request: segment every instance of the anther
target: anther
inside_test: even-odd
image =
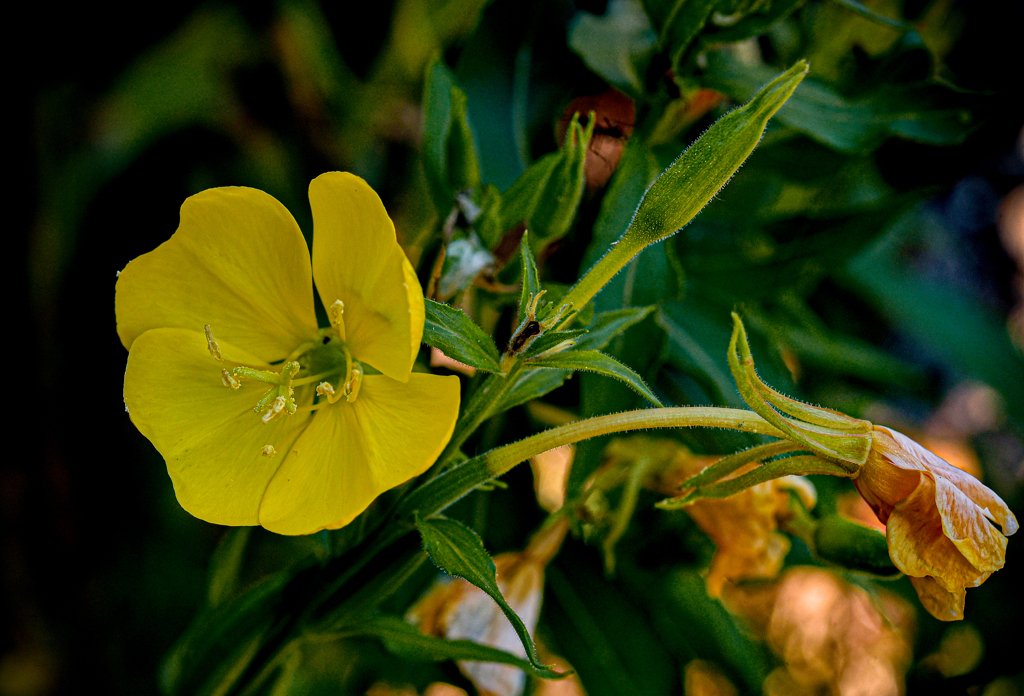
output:
[[[362,367],[358,362],[354,362],[352,369],[352,378],[345,384],[344,393],[347,402],[354,402],[358,396],[360,390],[363,373]]]
[[[328,311],[329,319],[332,326],[336,328],[341,325],[343,320],[344,306],[343,302],[338,298],[331,306]]]
[[[240,389],[240,383],[226,370],[222,370],[222,382],[224,386],[229,387],[234,390]]]
[[[277,396],[272,403],[266,413],[262,416],[262,420],[264,423],[268,423],[283,412],[286,408],[288,401],[285,396]]]
[[[267,445],[262,448],[261,453],[264,456],[269,458],[275,456],[277,452],[275,448],[271,445]]]
[[[221,362],[223,359],[218,343],[214,339],[212,335],[211,326],[206,324],[204,328],[209,351],[212,357]]]
[[[337,402],[341,398],[342,394],[338,394],[331,383],[324,381],[317,385],[316,392],[318,395],[326,397],[328,403],[332,404]]]

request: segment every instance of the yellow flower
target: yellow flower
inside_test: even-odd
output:
[[[869,457],[854,480],[858,490],[886,528],[889,551],[894,564],[910,578],[925,608],[934,616],[942,620],[962,619],[966,587],[977,587],[1004,564],[1007,538],[1018,529],[1017,520],[1002,499],[972,476],[954,467],[900,433],[882,426],[874,426]],[[991,522],[999,523],[1001,534]]]
[[[118,334],[129,353],[124,386],[125,403],[133,422],[164,457],[180,504],[195,517],[223,525],[260,525],[281,534],[303,534],[344,526],[364,510],[379,494],[427,470],[451,437],[459,402],[459,379],[410,372],[420,345],[424,321],[423,293],[380,200],[366,182],[351,174],[334,172],[317,177],[308,187],[315,229],[311,266],[307,245],[292,215],[271,195],[249,188],[214,188],[188,198],[182,206],[179,228],[167,243],[131,262],[119,276],[115,298]],[[311,277],[329,314],[331,327],[317,328]]]

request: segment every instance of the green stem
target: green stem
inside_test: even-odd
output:
[[[574,310],[582,310],[605,285],[641,251],[649,244],[631,237],[627,232],[570,290],[561,302],[562,306],[571,303]]]
[[[751,411],[713,407],[676,407],[672,408],[645,409],[590,418],[556,427],[465,461],[431,480],[410,495],[399,507],[397,513],[400,517],[410,515],[417,510],[424,518],[440,512],[481,484],[508,471],[517,464],[545,451],[602,435],[639,429],[693,427],[709,427],[729,429],[781,438],[784,433]]]

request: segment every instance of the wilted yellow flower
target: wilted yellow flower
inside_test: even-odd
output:
[[[792,515],[790,492],[797,493],[806,509],[816,504],[816,490],[806,478],[795,476],[787,476],[755,485],[726,498],[699,500],[685,507],[685,511],[717,546],[705,579],[708,596],[719,597],[725,584],[751,579],[770,579],[778,574],[791,547],[788,537],[779,531],[779,523]],[[692,455],[681,445],[673,443],[676,453],[670,465],[661,469],[652,479],[653,488],[662,494],[678,495],[680,484],[698,473],[718,458]],[[743,475],[749,467],[737,471],[735,475]]]
[[[424,319],[423,293],[379,198],[359,176],[334,172],[317,177],[309,188],[315,231],[312,258],[293,216],[271,195],[249,188],[214,188],[191,197],[183,203],[179,228],[167,243],[131,262],[119,276],[115,301],[119,336],[129,352],[123,396],[133,422],[164,457],[180,504],[193,515],[221,525],[260,525],[282,534],[303,534],[345,526],[381,493],[427,470],[450,438],[459,406],[459,379],[410,372],[421,342]],[[332,325],[320,330],[314,311],[313,278]]]
[[[795,696],[825,694],[840,696],[898,696],[904,691],[904,676],[912,657],[913,611],[904,600],[881,589],[872,595],[825,570],[814,568],[795,568],[787,571],[776,581],[727,587],[723,599],[730,611],[741,616],[783,661],[783,665],[771,673],[765,681],[764,692],[770,696]]]
[[[425,633],[453,640],[466,639],[503,650],[524,658],[526,654],[518,635],[505,615],[490,596],[465,580],[458,579],[437,584],[411,608],[406,618]],[[563,517],[540,529],[530,540],[525,551],[499,554],[493,558],[497,571],[497,584],[507,602],[532,634],[536,628],[542,603],[545,568],[558,552],[568,530],[568,521]],[[472,682],[481,696],[516,696],[523,691],[526,675],[522,670],[506,664],[460,661],[458,665],[463,674]]]
[[[966,587],[977,587],[1004,564],[1007,538],[1018,529],[1017,520],[1002,499],[972,476],[954,467],[900,433],[882,426],[873,426],[871,452],[854,481],[858,490],[886,528],[889,551],[894,564],[910,578],[925,608],[940,620],[962,620]],[[999,523],[1001,534],[991,522]]]

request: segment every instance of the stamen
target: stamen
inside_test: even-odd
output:
[[[218,343],[214,339],[212,335],[211,325],[205,325],[204,329],[209,351],[212,357],[221,362],[223,359]]]
[[[528,309],[528,314],[529,320],[535,320],[537,307],[541,298],[548,291],[542,290],[533,296]]]
[[[352,377],[345,385],[344,394],[348,403],[354,402],[358,396],[361,386],[363,371],[360,363],[353,361]]]
[[[222,382],[226,387],[230,387],[231,389],[236,390],[240,388],[240,383],[226,370],[222,370]]]
[[[286,408],[288,401],[286,397],[278,395],[274,400],[267,412],[263,415],[262,420],[264,423],[268,423],[273,419],[280,415]]]
[[[337,328],[343,323],[344,303],[338,298],[331,306],[328,311],[329,319],[332,326]]]
[[[326,381],[319,383],[316,389],[316,393],[321,396],[325,396],[329,404],[335,403],[340,399],[343,394],[338,394],[334,388],[333,385]]]
[[[262,448],[261,454],[264,456],[269,458],[275,456],[277,452],[273,446],[268,444]]]

